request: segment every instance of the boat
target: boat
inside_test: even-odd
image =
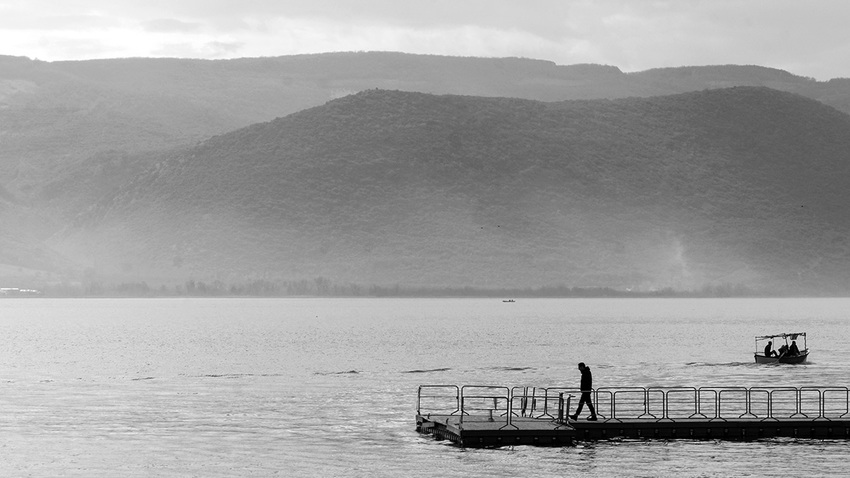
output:
[[[502,302],[507,303],[513,303],[516,301],[513,299],[508,299],[506,300],[502,300]]]
[[[769,363],[798,364],[805,363],[808,357],[809,353],[806,342],[806,332],[799,332],[797,333],[784,333],[772,335],[758,336],[755,337],[756,350],[754,357],[756,363]],[[776,343],[778,339],[784,340],[784,345],[780,347],[776,348]],[[796,341],[801,338],[803,342],[802,349],[797,345]],[[792,353],[794,346],[800,350],[796,353]],[[769,355],[765,352],[769,350]]]

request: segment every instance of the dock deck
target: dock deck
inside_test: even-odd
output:
[[[850,439],[850,390],[845,387],[767,388],[630,388],[593,390],[599,421],[569,420],[570,400],[580,391],[560,388],[434,385],[424,385],[419,388],[416,421],[416,431],[466,447],[493,447],[513,445],[564,446],[579,440],[601,440],[619,438],[654,439],[705,439],[752,440],[777,437],[831,439]]]
[[[421,416],[417,415],[417,432],[431,435],[438,439],[444,439],[465,447],[494,447],[512,445],[563,446],[571,444],[576,435],[576,429],[566,423],[558,423],[553,420],[525,417],[518,417],[512,420],[511,426],[505,426],[505,422],[475,421],[461,422],[460,417],[455,415],[441,415]]]

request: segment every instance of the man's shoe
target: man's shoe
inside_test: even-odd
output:
[[[576,414],[572,415],[568,415],[568,416],[571,420],[576,421],[578,419],[578,415]]]
[[[597,421],[597,417],[595,415],[590,417],[589,416],[588,421]]]

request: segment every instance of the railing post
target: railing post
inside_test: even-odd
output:
[[[511,388],[507,388],[507,421],[506,425],[501,428],[512,426],[513,402],[513,392]],[[494,403],[498,400],[494,397]]]
[[[695,389],[695,404],[696,402],[695,414],[690,418],[697,416],[702,416],[707,418],[701,411],[701,398],[702,394],[700,389]]]
[[[617,394],[616,390],[612,392],[611,393],[611,418],[613,419],[617,419],[616,406],[616,394]]]
[[[701,408],[700,399],[701,397],[699,393],[698,389],[694,388],[693,390],[694,396],[694,413],[688,418],[693,418],[698,416],[702,416],[704,418],[708,418],[703,415],[700,410]]]
[[[751,409],[752,404],[751,403],[751,389],[746,387],[745,392],[745,412],[738,418],[742,418],[745,416],[749,415],[753,415]]]
[[[721,396],[720,398],[721,392],[715,390],[715,419],[721,419],[722,421],[721,410]]]
[[[558,407],[557,422],[560,423],[564,423],[564,397],[563,399],[564,392],[559,392]]]
[[[544,392],[544,401],[543,416],[550,416],[548,412],[548,405],[549,389],[545,387]]]
[[[699,406],[698,410],[700,415],[710,420],[720,419],[720,409],[719,394],[716,388],[700,388],[697,390],[698,396],[698,400]],[[702,412],[702,397],[704,392],[713,394],[714,410],[714,416],[710,418]]]
[[[794,402],[795,400],[794,412],[788,417],[790,418],[801,417],[808,418],[808,416],[803,412],[802,407],[802,389],[794,386]]]
[[[807,418],[809,417],[806,414],[802,412],[802,389],[798,387],[795,387],[795,396],[796,402],[795,413],[788,418],[792,418],[800,416]]]
[[[531,408],[530,406],[529,416],[533,416],[537,405],[536,394],[536,388],[538,387],[532,387]]]
[[[773,391],[768,392],[768,413],[767,411],[768,418],[772,419],[774,418],[773,411]]]
[[[640,387],[642,388],[644,397],[643,396],[644,406],[644,413],[639,416],[638,418],[650,417],[654,419],[658,418],[650,412],[649,403],[649,389],[644,387]],[[663,398],[662,399],[662,409],[663,407]],[[663,393],[662,396],[663,397]]]
[[[845,413],[844,413],[838,417],[843,418],[849,414],[850,414],[850,388],[845,387]]]
[[[525,418],[528,402],[528,387],[524,387],[523,390],[523,396],[521,400],[521,416]]]

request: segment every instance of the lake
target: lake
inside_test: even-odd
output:
[[[559,448],[511,447],[468,451],[415,433],[416,392],[419,384],[464,384],[549,387],[579,385],[578,361],[592,367],[595,387],[642,386],[847,386],[850,381],[848,350],[850,299],[518,299],[514,304],[495,299],[8,299],[0,300],[2,384],[2,476],[322,476],[644,476],[844,475],[850,472],[850,441],[774,439],[751,442],[610,440]],[[807,331],[811,363],[799,366],[754,365],[755,335]]]

